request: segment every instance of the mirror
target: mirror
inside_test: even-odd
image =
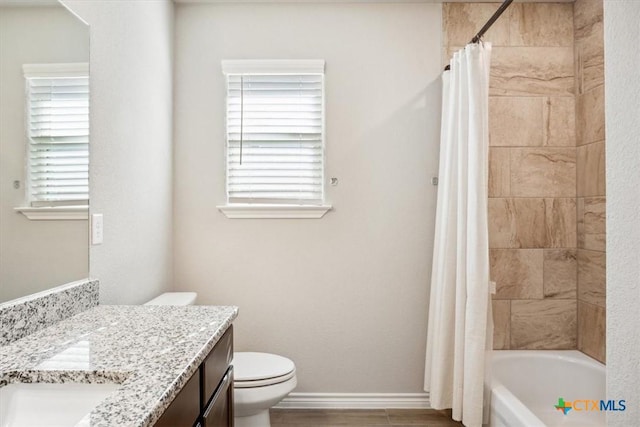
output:
[[[89,252],[88,207],[88,88],[89,28],[55,0],[30,1],[0,0],[0,303],[87,277]]]

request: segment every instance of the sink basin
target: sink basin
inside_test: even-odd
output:
[[[76,425],[99,404],[114,392],[119,389],[120,385],[112,383],[99,384],[93,383],[14,383],[0,388],[0,427],[72,427]]]

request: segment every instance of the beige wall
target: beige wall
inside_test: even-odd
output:
[[[574,4],[576,83],[577,186],[578,288],[578,349],[603,362],[605,358],[605,266],[606,262],[605,243],[605,127],[604,100],[604,59],[603,0],[577,0]]]
[[[298,392],[422,392],[431,255],[436,189],[428,182],[437,169],[440,110],[440,39],[441,5],[431,4],[306,4],[283,3],[275,4],[176,5],[175,134],[175,273],[177,289],[198,291],[201,304],[238,304],[241,310],[236,325],[236,349],[272,352],[292,357],[298,369]],[[220,60],[244,58],[295,59],[324,59],[326,63],[326,176],[340,178],[338,187],[328,186],[328,200],[335,208],[319,220],[229,220],[215,208],[225,201],[224,147],[225,143],[225,86]]]
[[[84,0],[64,0],[65,4],[89,24],[91,36],[90,68],[91,74],[91,107],[90,114],[91,136],[90,170],[91,212],[104,214],[104,244],[90,247],[90,275],[100,280],[100,303],[129,304],[141,303],[172,287],[172,66],[173,44],[173,4],[167,0],[132,1]]]
[[[0,6],[0,158],[0,302],[9,300],[83,278],[88,277],[88,225],[86,220],[62,221],[30,221],[23,215],[15,212],[13,208],[26,206],[26,177],[25,82],[22,69],[22,64],[43,63],[89,62],[89,28],[61,6],[39,7],[22,7]],[[16,189],[12,183],[17,180],[21,182],[20,188]]]
[[[490,89],[490,165],[489,204],[491,277],[498,284],[493,303],[495,326],[494,345],[495,349],[567,349],[576,347],[577,304],[576,299],[577,272],[576,229],[576,157],[574,121],[573,4],[539,4],[525,3],[512,5],[495,24],[484,39],[493,43]],[[444,5],[444,51],[447,59],[454,50],[467,43],[500,4],[450,3]]]

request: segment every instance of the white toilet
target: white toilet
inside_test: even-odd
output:
[[[235,352],[232,364],[234,368],[234,409],[235,427],[270,427],[269,409],[278,403],[296,387],[297,383],[295,365],[290,359],[273,354],[252,352]]]
[[[235,427],[270,427],[269,409],[278,403],[296,387],[297,383],[295,364],[290,359],[269,353],[247,352],[235,352],[232,363],[234,367],[234,417]],[[198,294],[192,292],[171,292],[160,295],[144,305],[191,305],[195,303]]]
[[[193,292],[168,292],[162,294],[144,304],[147,305],[175,305],[177,306],[194,305],[197,298],[197,293]]]

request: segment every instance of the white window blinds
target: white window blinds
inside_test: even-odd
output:
[[[227,75],[227,197],[229,203],[292,204],[323,204],[324,159],[323,144],[324,130],[323,61],[223,61],[223,70]]]
[[[87,204],[89,197],[88,177],[89,157],[89,84],[87,64],[29,64],[23,66],[26,83],[26,113],[28,142],[27,165],[27,200],[34,206],[40,206],[60,204]]]

